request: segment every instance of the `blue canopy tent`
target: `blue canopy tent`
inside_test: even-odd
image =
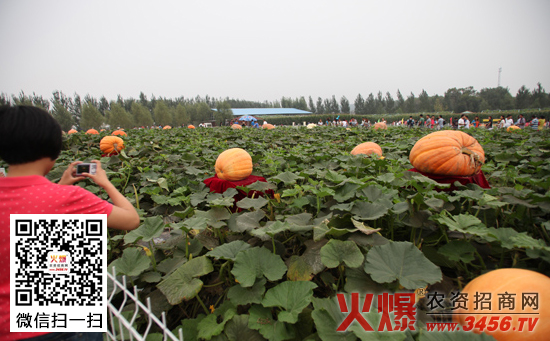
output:
[[[237,119],[239,121],[256,121],[258,120],[254,117],[249,115],[244,115],[246,116],[242,116]]]

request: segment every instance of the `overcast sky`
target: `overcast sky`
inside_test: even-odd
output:
[[[273,101],[282,97],[347,97],[352,104],[357,95],[389,91],[395,97],[398,88],[406,98],[412,91],[417,96],[424,88],[430,96],[443,93],[449,88],[473,86],[477,90],[498,85],[498,69],[502,66],[501,83],[515,96],[519,87],[525,85],[532,90],[539,81],[550,92],[550,0],[496,1],[353,1],[287,0],[269,1],[133,1],[0,0],[0,92],[17,95],[21,90],[51,98],[52,91],[60,90],[69,95],[77,94],[116,99],[117,95],[138,98],[140,93],[171,98],[203,96]]]

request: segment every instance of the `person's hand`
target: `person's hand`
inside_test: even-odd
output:
[[[106,173],[105,170],[103,170],[101,166],[101,162],[97,160],[94,160],[90,162],[97,164],[96,170],[96,174],[94,175],[87,173],[82,173],[82,175],[91,179],[99,186],[105,189],[108,185],[111,185]]]
[[[71,163],[67,169],[64,172],[59,182],[57,183],[60,185],[72,185],[77,182],[84,179],[86,178],[83,176],[76,176],[76,172],[75,167],[78,164],[82,163],[82,161],[76,161],[72,163]]]

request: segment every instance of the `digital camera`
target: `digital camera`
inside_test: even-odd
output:
[[[82,163],[77,165],[76,166],[76,175],[82,175],[82,173],[88,173],[92,175],[95,175],[96,173],[97,165],[94,163]]]

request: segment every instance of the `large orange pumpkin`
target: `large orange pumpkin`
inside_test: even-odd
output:
[[[74,129],[70,129],[68,132],[68,134],[71,134],[79,132],[78,131]]]
[[[483,149],[476,139],[469,135],[460,131],[445,130],[432,133],[418,140],[410,152],[409,159],[412,165],[418,170],[425,173],[437,175],[460,176],[471,176],[479,172],[482,165],[485,161],[485,158]]]
[[[264,124],[263,126],[262,124],[262,129],[268,129],[268,130],[276,128],[275,127],[275,126],[271,124]]]
[[[116,135],[127,136],[127,133],[122,130],[115,130],[112,134],[112,135]]]
[[[485,318],[485,328],[489,327],[491,319],[495,320],[499,323],[495,331],[482,331],[492,336],[499,341],[536,340],[547,340],[550,334],[550,291],[550,278],[537,272],[524,269],[508,268],[490,271],[476,278],[467,284],[462,293],[467,295],[466,309],[461,308],[454,310],[457,314],[453,316],[453,320],[463,326],[468,326],[467,316],[475,316],[473,332],[480,333],[475,327],[475,323]],[[523,294],[531,295],[538,294],[538,310],[531,306],[523,306]],[[475,309],[476,293],[484,293],[490,293],[492,297],[485,296],[487,300],[480,301],[478,309]],[[525,322],[521,331],[519,318],[531,319],[531,323],[538,319],[533,331],[528,331],[529,320]],[[501,299],[514,297],[514,307],[505,306],[501,308],[499,304]],[[492,308],[481,310],[480,307],[488,308],[487,304],[481,303],[490,301]],[[506,324],[507,319],[510,324]]]
[[[188,129],[195,129],[195,126],[193,125],[188,125]]]
[[[95,134],[93,135],[98,134],[100,133],[96,130],[94,129],[90,129],[86,131],[86,134]]]
[[[162,128],[166,130],[167,129],[171,129],[171,126],[169,125],[167,125]]]
[[[240,148],[232,148],[221,153],[218,157],[215,164],[215,171],[218,177],[218,178],[231,181],[235,181],[242,180],[251,175],[253,167],[251,156],[244,150]]]
[[[378,154],[376,155],[382,156],[382,151],[381,147],[377,144],[373,142],[366,142],[356,146],[351,152],[351,155],[355,155],[364,154],[369,155],[373,153]]]
[[[507,128],[507,132],[513,131],[516,130],[521,130],[521,128],[517,126],[513,125],[514,126],[511,126]]]
[[[234,124],[230,127],[233,129],[242,129],[242,126],[238,124]]]
[[[103,153],[108,154],[117,153],[121,151],[124,147],[124,142],[120,137],[114,136],[106,136],[100,140],[100,149]]]
[[[376,123],[375,123],[373,128],[376,130],[381,129],[387,129],[387,127],[386,123],[382,122],[378,122]]]

